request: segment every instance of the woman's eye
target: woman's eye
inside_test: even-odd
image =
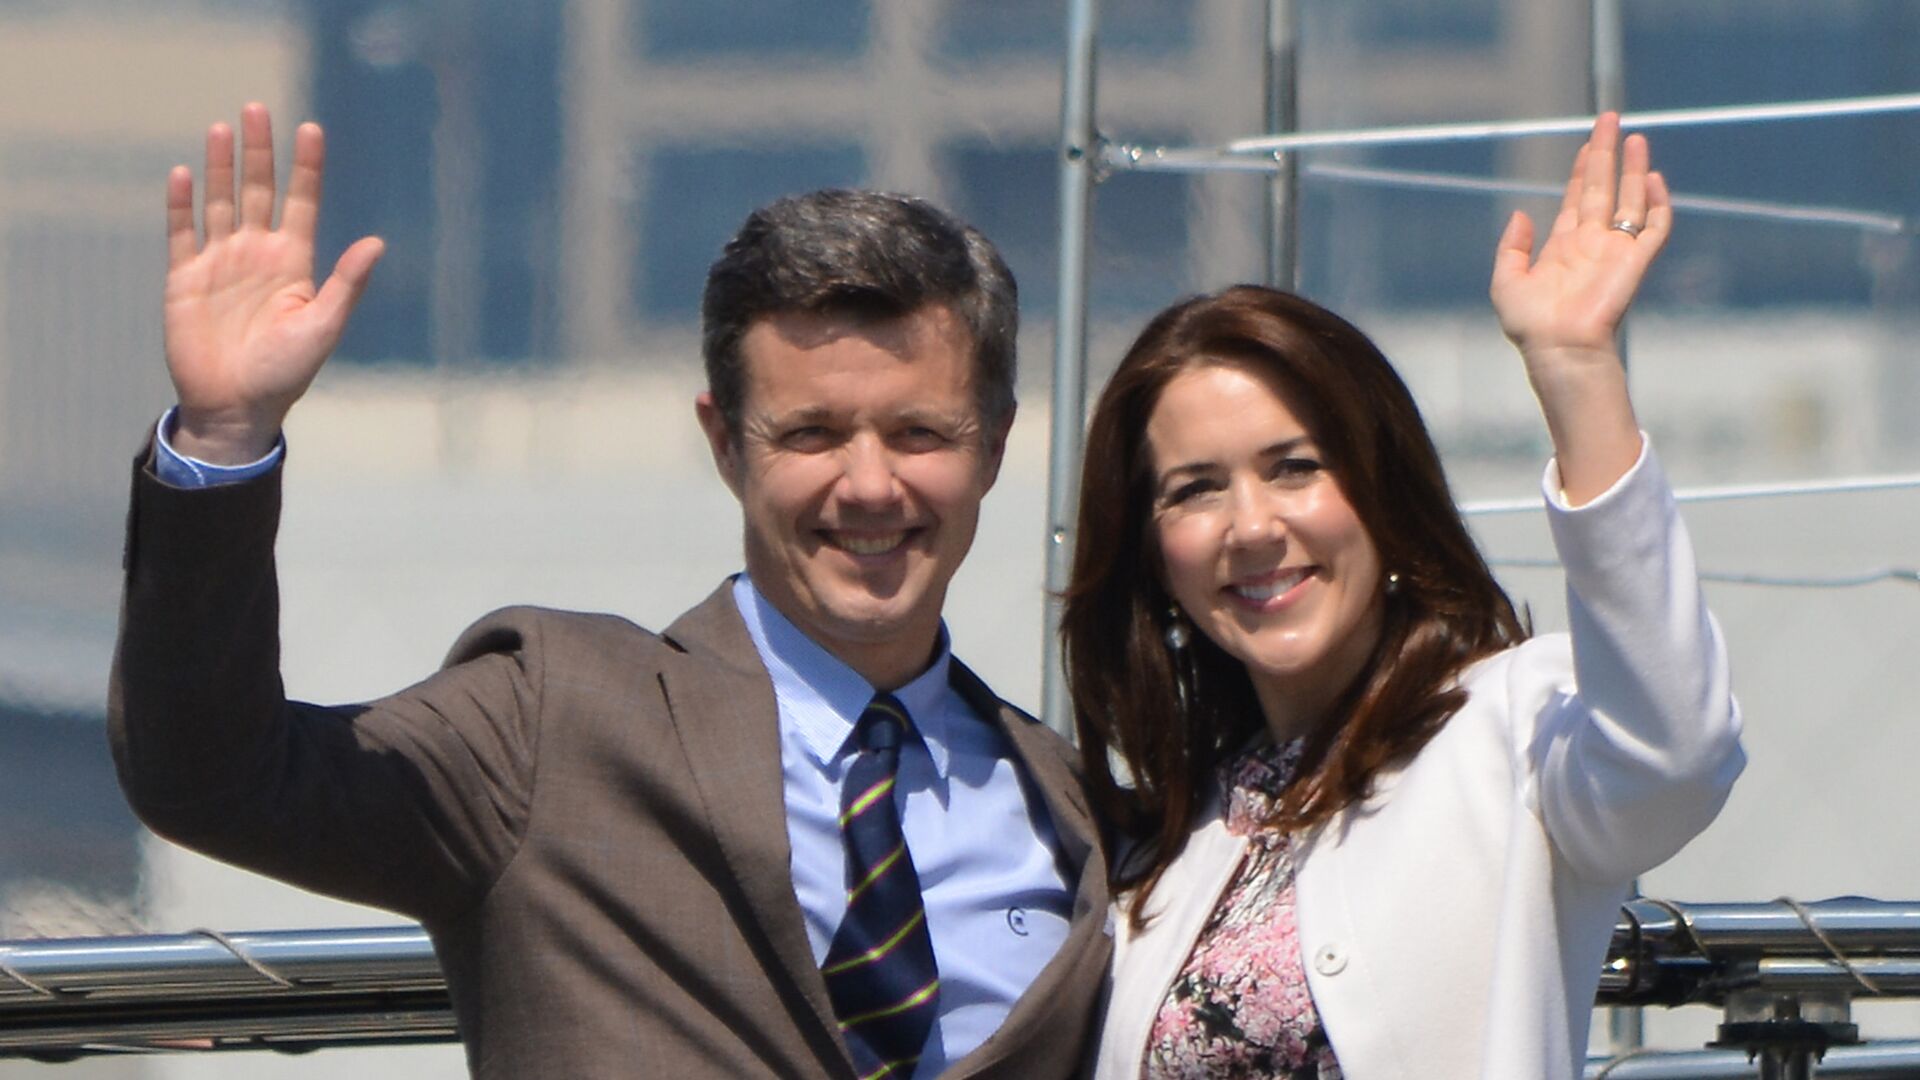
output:
[[[1218,490],[1218,485],[1208,480],[1193,480],[1168,489],[1161,497],[1161,505],[1170,507],[1189,504],[1199,500],[1214,491]]]
[[[1317,459],[1302,457],[1287,457],[1276,462],[1272,470],[1272,478],[1285,482],[1301,482],[1311,479],[1322,471],[1323,466]]]

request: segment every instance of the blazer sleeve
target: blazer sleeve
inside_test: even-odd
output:
[[[217,858],[311,889],[427,919],[451,916],[476,902],[511,856],[527,817],[540,689],[540,620],[507,613],[469,630],[441,673],[397,695],[360,705],[323,707],[286,700],[279,672],[278,597],[273,548],[280,508],[280,470],[249,482],[196,490],[173,489],[137,463],[124,560],[126,581],[109,701],[109,738],[123,787],[138,815],[157,833]]]
[[[1546,693],[1525,751],[1531,760],[1536,807],[1558,851],[1578,871],[1591,878],[1623,882],[1666,860],[1714,819],[1744,764],[1740,714],[1731,690],[1725,643],[1701,593],[1692,547],[1663,472],[1649,443],[1640,458],[1612,489],[1584,507],[1570,509],[1559,494],[1557,466],[1550,465],[1545,479],[1549,524],[1565,571],[1572,650],[1572,695],[1560,688]],[[1537,701],[1540,687],[1515,691]]]

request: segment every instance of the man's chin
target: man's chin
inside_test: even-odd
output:
[[[904,605],[836,606],[824,612],[823,623],[834,632],[835,636],[845,640],[870,643],[878,643],[896,639],[902,634],[909,632],[923,620],[916,617],[916,612]]]
[[[832,630],[836,636],[850,641],[881,642],[897,639],[900,635],[936,625],[939,617],[938,603],[920,592],[901,591],[883,595],[847,590],[836,594],[819,597],[820,603],[816,609],[822,628]]]

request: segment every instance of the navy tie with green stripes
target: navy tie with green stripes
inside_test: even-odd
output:
[[[911,1076],[937,1012],[939,979],[916,870],[908,853],[894,796],[900,746],[911,723],[903,707],[891,694],[877,694],[857,722],[855,737],[859,751],[848,769],[842,792],[840,821],[847,858],[848,911],[834,936],[822,969],[839,1024],[861,1080]]]

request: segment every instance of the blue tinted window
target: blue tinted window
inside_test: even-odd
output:
[[[537,3],[483,6],[486,35],[480,49],[485,76],[472,86],[482,139],[474,149],[480,188],[479,221],[472,223],[478,246],[478,325],[473,346],[479,357],[504,360],[552,356],[556,348],[555,308],[559,265],[559,163],[563,157],[558,64],[560,50],[561,6]]]
[[[1492,45],[1499,40],[1500,14],[1496,0],[1370,0],[1350,7],[1348,11],[1354,21],[1352,31],[1363,46],[1461,46]]]
[[[1650,109],[1857,96],[1907,89],[1920,46],[1911,30],[1911,15],[1885,5],[1845,5],[1790,12],[1776,7],[1770,19],[1753,21],[1735,12],[1720,18],[1689,18],[1662,5],[1629,5],[1625,11],[1629,100],[1634,109]],[[1656,162],[1677,192],[1910,214],[1920,209],[1920,199],[1908,179],[1920,168],[1920,117],[1886,116],[1674,129],[1653,134]],[[1870,300],[1872,275],[1859,234],[1849,229],[1687,215],[1681,212],[1672,248],[1655,268],[1655,282],[1680,301],[1751,306]]]
[[[865,157],[857,145],[845,145],[740,148],[700,146],[656,149],[641,161],[646,190],[632,277],[635,307],[646,318],[670,321],[697,321],[706,271],[750,211],[781,196],[820,188],[861,186],[865,178]]]
[[[315,114],[329,130],[326,203],[318,237],[322,269],[357,237],[376,232],[389,242],[374,286],[363,297],[338,351],[346,359],[427,363],[436,344],[456,362],[523,359],[552,355],[557,334],[553,312],[558,265],[558,164],[562,158],[559,78],[561,11],[551,4],[481,5],[454,27],[436,19],[421,0],[324,0],[311,5]],[[438,274],[448,274],[464,313],[450,337],[435,342],[430,333]],[[461,178],[450,203],[471,216],[443,222],[439,168],[445,164]],[[443,229],[458,229],[471,241],[452,265],[440,243]],[[434,60],[446,52],[469,60],[436,76]],[[464,137],[446,138],[449,123]]]
[[[983,143],[958,143],[943,155],[954,192],[954,210],[995,240],[1019,281],[1023,312],[1033,315],[1051,314],[1057,306],[1058,151],[1051,146],[1007,146]],[[1186,239],[1190,179],[1174,174],[1118,174],[1095,191],[1089,284],[1089,303],[1099,308],[1150,309],[1167,303],[1186,287]]]
[[[308,8],[312,34],[312,97],[315,116],[328,130],[326,191],[317,240],[318,265],[322,273],[346,246],[362,235],[379,234],[388,242],[375,287],[367,289],[336,351],[344,359],[428,361],[437,214],[431,149],[441,102],[425,50],[426,12],[420,3],[381,3],[376,0],[328,0]]]
[[[50,714],[27,705],[0,700],[0,734],[9,750],[0,757],[0,814],[9,826],[0,832],[0,897],[17,887],[58,883],[83,896],[129,910],[139,890],[141,871],[141,833],[116,782],[111,762],[99,752],[104,716]]]
[[[864,0],[633,0],[632,28],[642,56],[665,58],[760,54],[806,56],[850,56],[864,50],[869,32],[869,4]]]
[[[1065,48],[1065,5],[1033,3],[1029,0],[966,0],[945,5],[934,40],[939,54],[957,59],[975,59],[1002,54],[1057,55]],[[1095,36],[1100,49],[1134,53],[1161,54],[1187,50],[1193,42],[1193,10],[1189,5],[1158,0],[1111,0],[1101,5]]]
[[[1491,258],[1504,210],[1482,193],[1405,190],[1348,184],[1334,179],[1319,180],[1303,177],[1300,222],[1301,279],[1308,291],[1338,305],[1484,306]],[[1493,176],[1495,146],[1489,142],[1462,142],[1425,146],[1381,147],[1362,154],[1357,163],[1372,167],[1484,177]]]

